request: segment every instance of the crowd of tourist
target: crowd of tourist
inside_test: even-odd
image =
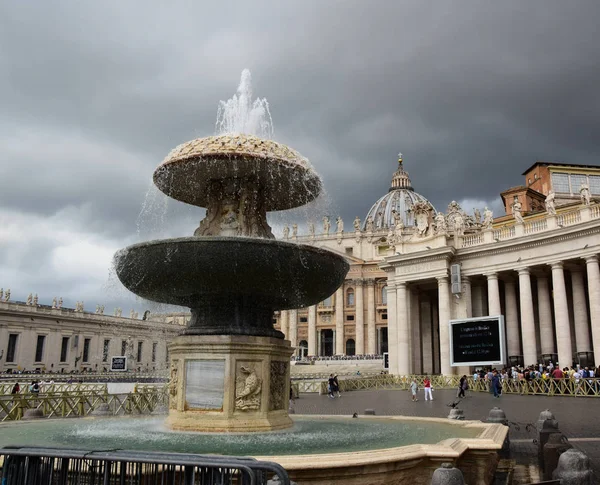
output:
[[[472,377],[474,383],[483,382],[488,389],[495,397],[499,397],[504,389],[508,387],[511,391],[523,393],[530,392],[535,385],[539,390],[547,392],[551,386],[566,393],[583,391],[583,384],[587,384],[587,391],[600,390],[600,384],[595,377],[600,377],[600,365],[597,369],[576,365],[561,368],[558,364],[551,363],[545,364],[538,364],[527,367],[514,366],[502,368],[501,370],[489,368],[476,371]]]
[[[328,361],[340,361],[373,360],[382,360],[384,355],[376,354],[365,354],[363,355],[345,355],[323,356],[312,356],[306,357],[296,356],[292,356],[290,360],[297,362],[305,362]]]

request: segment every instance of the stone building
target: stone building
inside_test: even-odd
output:
[[[544,162],[538,162],[524,172],[525,184],[501,193],[507,213],[495,218],[487,208],[468,214],[454,201],[443,212],[435,209],[427,199],[415,192],[400,155],[389,191],[374,204],[363,221],[356,217],[351,230],[344,230],[343,221],[338,218],[337,230],[330,232],[331,222],[326,217],[322,234],[309,225],[309,234],[293,237],[296,241],[330,249],[347,256],[351,267],[344,285],[325,301],[309,308],[285,311],[275,315],[275,324],[282,330],[301,356],[380,354],[389,351],[390,373],[451,373],[448,320],[476,316],[505,315],[508,362],[529,365],[545,359],[568,366],[575,362],[593,365],[595,355],[600,356],[600,277],[598,261],[600,244],[600,167]]]
[[[43,372],[64,373],[87,371],[100,372],[109,370],[111,356],[128,356],[128,369],[144,372],[156,371],[168,368],[167,342],[180,331],[186,320],[186,314],[172,314],[168,316],[158,316],[148,320],[149,312],[140,317],[132,311],[127,317],[123,317],[120,309],[115,309],[115,315],[105,315],[103,308],[97,307],[95,313],[84,311],[83,303],[78,303],[75,309],[62,307],[62,301],[58,305],[55,298],[52,306],[37,304],[37,298],[28,298],[27,302],[14,302],[2,289],[0,299],[0,372],[39,371]]]

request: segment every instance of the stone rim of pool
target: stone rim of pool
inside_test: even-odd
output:
[[[287,470],[293,480],[303,484],[316,484],[325,481],[332,483],[388,483],[388,480],[411,480],[411,483],[419,483],[420,478],[429,479],[434,469],[443,462],[450,462],[461,468],[466,479],[470,476],[472,480],[466,483],[492,483],[484,477],[492,477],[499,458],[497,452],[501,449],[508,432],[508,427],[498,424],[486,423],[479,421],[457,421],[444,418],[433,418],[405,416],[359,416],[358,421],[401,421],[407,423],[440,424],[446,427],[478,430],[474,437],[451,437],[432,444],[421,443],[356,451],[312,453],[310,449],[305,449],[302,453],[282,455],[272,454],[242,454],[262,460],[277,462]],[[31,426],[52,421],[81,423],[111,419],[134,420],[148,418],[143,416],[135,417],[116,417],[112,416],[71,419],[48,419],[25,422],[2,423],[0,427],[19,426]],[[328,421],[337,421],[342,420],[357,421],[351,417],[326,415],[296,415],[293,420]],[[260,437],[255,433],[219,433],[223,435],[243,435],[251,437]],[[282,430],[278,432],[263,433],[267,435],[284,434],[289,431]],[[198,434],[194,432],[176,432],[168,431],[179,435]],[[197,433],[215,437],[213,433]],[[1,445],[22,445],[18,442]],[[370,476],[369,480],[363,481],[366,475]]]

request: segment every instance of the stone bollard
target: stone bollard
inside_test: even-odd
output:
[[[448,419],[460,420],[464,420],[465,418],[464,413],[462,409],[454,408],[452,408],[448,416]]]
[[[29,409],[25,410],[23,415],[22,420],[32,420],[37,419],[44,418],[44,415],[42,410],[38,409]]]
[[[434,471],[431,482],[431,485],[465,485],[464,478],[462,473],[459,469],[454,467],[451,463],[442,463],[441,466]]]
[[[94,416],[107,416],[112,415],[112,411],[111,413],[108,403],[101,403],[92,411],[91,415]]]
[[[508,427],[508,420],[504,411],[498,407],[494,407],[494,408],[490,410],[488,417],[486,421],[489,423],[495,423],[502,424]]]
[[[543,449],[543,480],[552,480],[553,472],[558,466],[560,456],[568,450],[572,448],[572,445],[567,441],[565,436],[561,433],[554,433],[549,436],[548,440]]]
[[[581,451],[574,448],[571,448],[559,456],[557,468],[552,475],[552,479],[556,480],[560,480],[561,485],[595,485],[593,470],[590,465],[590,461],[587,455]]]
[[[490,411],[486,422],[491,423],[501,424],[508,427],[509,425],[508,420],[504,411],[498,407],[494,407]],[[510,446],[509,433],[507,433],[506,437],[501,450],[502,453],[508,453],[510,450]]]
[[[544,421],[548,420],[548,419],[552,420],[556,420],[553,414],[550,410],[546,409],[540,413],[536,426],[538,433],[542,431]]]
[[[374,415],[376,414],[374,409],[365,409],[364,414],[367,415]]]
[[[543,470],[544,466],[543,459],[543,452],[544,446],[547,442],[551,434],[560,434],[560,430],[558,428],[558,422],[553,419],[547,419],[543,424],[542,430],[539,432],[538,441],[538,458],[540,466]]]

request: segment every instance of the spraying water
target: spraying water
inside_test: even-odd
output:
[[[268,101],[264,98],[258,98],[252,101],[252,91],[251,74],[248,69],[244,69],[241,75],[241,79],[235,95],[226,101],[219,101],[216,124],[216,134],[246,134],[255,135],[264,139],[271,139],[273,135],[273,126]]]

